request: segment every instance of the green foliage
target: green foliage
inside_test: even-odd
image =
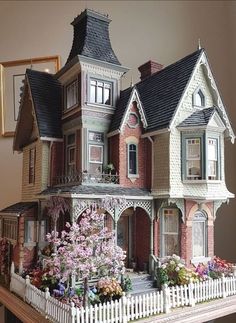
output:
[[[128,292],[132,290],[132,282],[129,276],[127,274],[127,276],[122,278],[121,283],[121,287],[124,292]]]

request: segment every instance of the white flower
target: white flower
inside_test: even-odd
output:
[[[180,257],[178,255],[174,254],[173,255],[173,259],[177,260],[178,262],[180,259]]]
[[[161,266],[162,269],[166,269],[166,264],[164,264],[162,265]]]
[[[172,265],[176,264],[175,263],[175,261],[171,260],[170,263]]]
[[[181,269],[177,266],[175,270],[176,270],[177,272]]]

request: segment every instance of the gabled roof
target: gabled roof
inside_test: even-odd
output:
[[[35,71],[27,68],[26,73],[26,77],[28,78],[29,84],[30,89],[33,101],[39,132],[40,137],[58,138],[62,138],[61,125],[62,101],[62,87],[59,81],[51,74],[45,72]]]
[[[187,86],[197,62],[204,50],[200,49],[173,64],[168,66],[160,71],[151,75],[151,76],[136,84],[136,88],[138,92],[147,121],[147,125],[146,132],[150,132],[168,127],[174,115],[179,102]],[[123,92],[114,116],[111,125],[110,131],[118,130],[121,124],[123,114],[126,108],[125,106],[130,99],[126,97],[132,91],[128,89]]]
[[[43,138],[56,139],[62,138],[61,125],[62,101],[62,88],[60,82],[51,74],[44,72],[27,69],[26,72],[25,83],[23,91],[23,95],[20,107],[19,115],[16,127],[14,142],[14,150],[20,151],[24,146],[30,143],[30,137],[34,129],[36,129],[37,137]],[[32,98],[32,101],[28,98]]]
[[[122,119],[125,112],[130,98],[133,88],[131,87],[120,92],[120,96],[119,100],[117,104],[117,107],[113,116],[110,127],[109,132],[115,131],[116,130],[120,128]]]
[[[208,125],[209,122],[216,109],[215,107],[209,107],[211,108],[207,108],[200,110],[197,111],[192,114],[183,121],[180,123],[178,127],[187,127],[200,126],[204,126]]]
[[[79,16],[75,18],[73,22],[71,23],[74,27],[74,35],[72,47],[68,58],[67,63],[71,61],[74,57],[78,55],[82,55],[88,57],[117,65],[121,65],[116,56],[111,46],[109,35],[109,24],[111,20],[106,16],[94,11],[89,9],[85,9]]]
[[[34,207],[36,207],[38,205],[37,202],[21,202],[14,204],[5,208],[1,210],[0,211],[1,214],[5,213],[8,214],[17,214],[19,215]]]

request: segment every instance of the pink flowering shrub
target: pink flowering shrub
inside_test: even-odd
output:
[[[47,265],[49,269],[49,274],[54,276],[59,280],[63,282],[68,281],[73,274],[81,277],[84,279],[88,279],[95,275],[107,275],[116,276],[124,272],[124,265],[125,253],[121,248],[116,245],[114,232],[110,232],[104,225],[104,214],[99,214],[93,210],[88,209],[82,216],[79,224],[75,223],[71,224],[67,223],[67,231],[62,231],[60,237],[58,232],[53,231],[47,235],[47,240],[54,245],[56,252],[47,262]]]

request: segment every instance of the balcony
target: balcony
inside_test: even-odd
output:
[[[116,172],[116,174],[108,173],[102,172],[104,173],[98,173],[78,172],[74,172],[69,174],[64,174],[57,176],[53,179],[53,186],[64,185],[71,185],[90,184],[119,184],[119,176]]]

